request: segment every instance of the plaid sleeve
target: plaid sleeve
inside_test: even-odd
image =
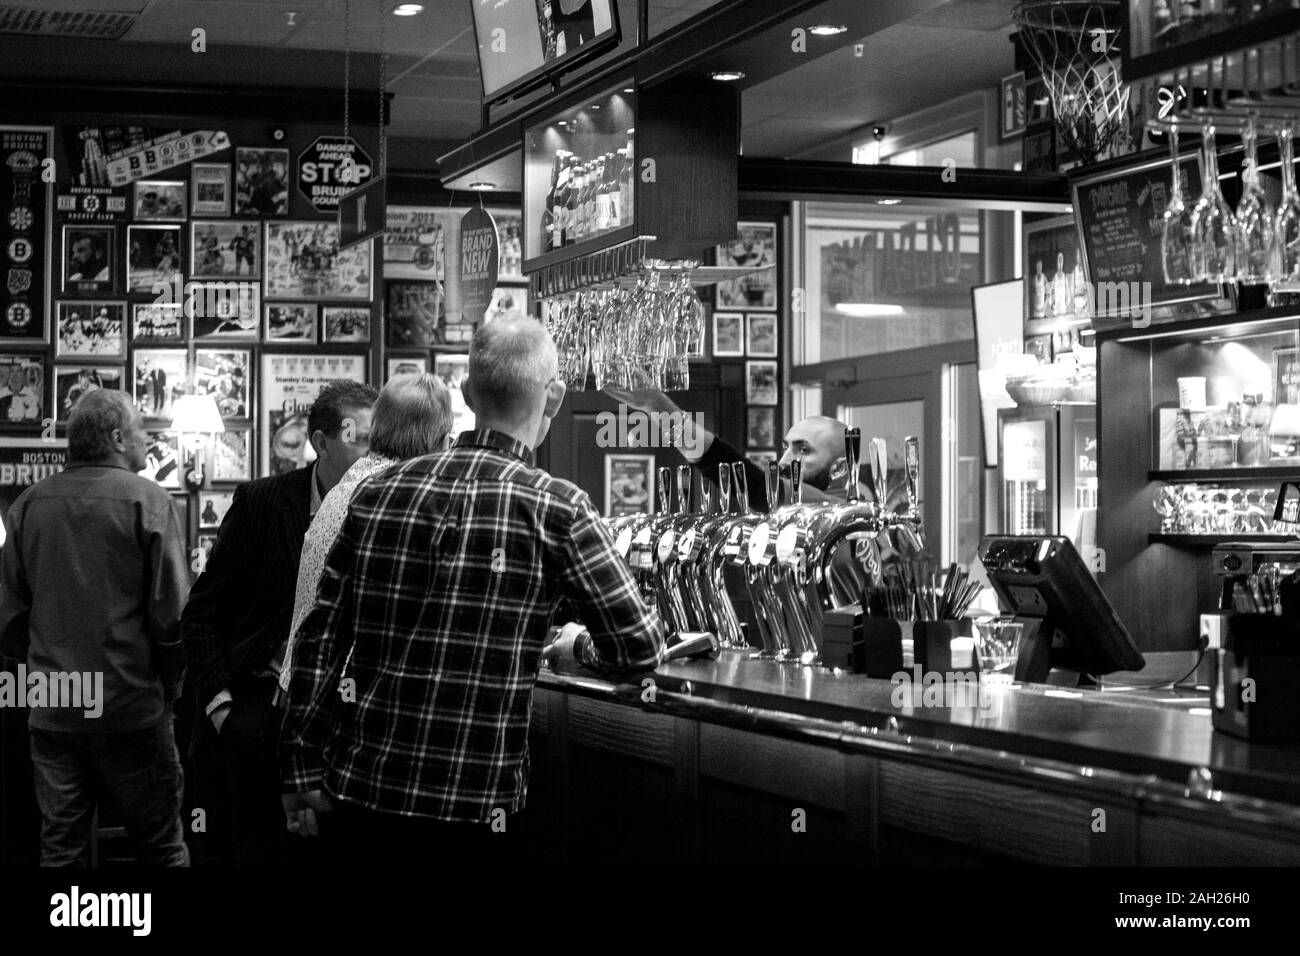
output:
[[[281,765],[284,791],[303,792],[320,788],[324,777],[321,745],[329,729],[333,710],[339,701],[337,691],[344,664],[354,641],[352,607],[357,546],[362,525],[350,512],[326,561],[314,604],[301,625],[295,641],[281,742]]]
[[[578,643],[581,664],[597,671],[612,672],[652,668],[660,663],[664,650],[664,638],[660,619],[642,600],[631,572],[617,553],[612,537],[585,496],[577,506],[566,550],[565,592],[590,633],[591,640]]]

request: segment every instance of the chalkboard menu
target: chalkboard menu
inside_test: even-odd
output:
[[[1071,189],[1087,277],[1093,289],[1098,290],[1096,316],[1103,317],[1108,296],[1100,293],[1111,288],[1105,283],[1122,283],[1136,297],[1141,294],[1140,304],[1154,306],[1219,297],[1218,284],[1202,283],[1191,285],[1166,284],[1164,277],[1161,248],[1164,213],[1171,197],[1172,161],[1161,157],[1138,165],[1071,179]],[[1201,161],[1199,152],[1181,157],[1179,163],[1184,203],[1191,207],[1201,195]],[[1149,301],[1144,284],[1149,282]]]

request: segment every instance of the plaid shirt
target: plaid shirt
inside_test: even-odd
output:
[[[665,650],[661,623],[639,596],[634,580],[584,491],[535,467],[527,445],[499,432],[482,430],[462,435],[449,451],[408,461],[360,484],[321,578],[316,604],[303,623],[294,655],[281,748],[286,790],[301,792],[322,787],[343,800],[381,811],[453,821],[487,822],[494,808],[515,812],[525,804],[532,693],[552,611],[566,596],[592,636],[578,643],[583,664],[608,673],[656,666]],[[355,702],[337,692],[342,664],[352,646]]]

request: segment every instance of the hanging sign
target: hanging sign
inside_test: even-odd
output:
[[[338,211],[342,196],[370,181],[374,171],[371,158],[352,137],[321,136],[297,156],[296,179],[299,192],[320,212],[334,213]]]
[[[177,131],[108,156],[107,171],[110,185],[117,187],[154,175],[164,170],[179,166],[229,148],[231,144],[228,135],[222,131],[201,130],[188,133]]]
[[[462,312],[473,322],[479,322],[491,303],[498,278],[499,240],[495,222],[491,214],[481,208],[472,208],[461,220],[459,271]]]
[[[53,137],[51,128],[0,126],[0,248],[3,252],[4,282],[0,294],[0,341],[45,342],[51,248],[51,208],[53,192],[52,157]]]
[[[384,233],[386,229],[386,180],[380,177],[344,195],[340,200],[338,216],[339,234],[339,250],[344,249]]]

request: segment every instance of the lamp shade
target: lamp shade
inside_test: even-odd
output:
[[[219,433],[226,430],[214,397],[210,395],[195,395],[191,394],[182,396],[174,403],[171,430],[179,434]]]

